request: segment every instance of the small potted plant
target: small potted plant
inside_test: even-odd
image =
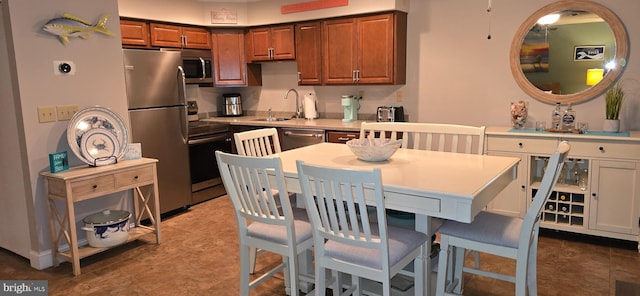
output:
[[[619,120],[619,116],[621,108],[624,98],[624,91],[621,84],[617,83],[608,90],[605,95],[606,109],[606,118],[604,122],[603,130],[606,132],[619,132],[619,128],[620,124]]]

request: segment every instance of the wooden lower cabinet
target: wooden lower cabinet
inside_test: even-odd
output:
[[[326,134],[326,141],[330,143],[345,143],[350,140],[359,138],[359,131],[327,131]]]
[[[541,213],[541,227],[558,230],[625,240],[640,242],[640,149],[640,132],[631,131],[629,137],[619,136],[576,135],[545,133],[507,132],[508,128],[496,128],[487,129],[486,144],[486,153],[492,155],[518,157],[522,159],[518,167],[518,177],[490,203],[487,210],[514,216],[523,217],[540,184],[546,165],[546,161],[560,141],[569,141],[571,149],[559,180]]]

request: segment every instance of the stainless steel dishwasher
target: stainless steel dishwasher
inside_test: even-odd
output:
[[[281,128],[281,147],[283,151],[324,142],[325,140],[325,131],[321,129],[294,128],[293,128]]]

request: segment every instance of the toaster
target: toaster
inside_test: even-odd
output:
[[[402,106],[379,106],[377,109],[377,122],[404,122],[404,110]]]

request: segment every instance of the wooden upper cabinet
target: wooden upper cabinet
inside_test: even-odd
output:
[[[295,25],[296,60],[298,69],[298,85],[322,85],[322,40],[321,21],[316,22],[302,23]]]
[[[151,46],[162,47],[191,48],[196,49],[211,49],[211,43],[210,34],[208,30],[201,28],[191,27],[187,27],[155,23],[150,23],[151,41]]]
[[[245,57],[245,40],[244,31],[240,29],[216,29],[212,31],[211,37],[213,45],[214,75],[214,86],[219,87],[229,87],[246,86],[261,85],[261,69],[259,64],[247,65]]]
[[[325,84],[355,84],[355,72],[357,68],[356,18],[347,18],[342,19],[328,20],[323,22],[323,30],[322,28],[323,40],[323,80]]]
[[[204,49],[211,49],[212,47],[211,34],[209,30],[203,28],[189,27],[183,27],[182,30],[184,36],[185,48]]]
[[[249,29],[246,40],[247,50],[247,55],[250,61],[286,60],[295,59],[294,25],[284,25],[282,26],[275,26],[255,28]]]
[[[388,13],[352,18],[337,19],[325,21],[323,27],[323,60],[323,77],[325,84],[404,84],[406,80],[406,46],[407,14],[403,12]]]
[[[123,46],[140,47],[150,47],[149,36],[149,28],[148,23],[143,21],[125,20],[120,20],[121,35],[122,41]]]

